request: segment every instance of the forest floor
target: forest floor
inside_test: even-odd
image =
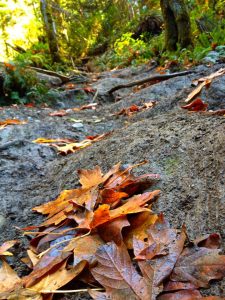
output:
[[[200,66],[194,68],[191,74],[170,79],[141,89],[131,88],[123,89],[115,93],[116,99],[121,101],[107,101],[101,98],[97,98],[98,105],[95,110],[88,110],[74,111],[69,109],[90,103],[94,95],[90,93],[84,97],[77,97],[75,93],[63,103],[58,103],[53,107],[6,107],[0,111],[1,120],[14,118],[28,121],[27,124],[6,127],[0,131],[0,188],[1,208],[0,215],[1,241],[17,238],[21,233],[14,228],[40,224],[42,216],[31,212],[33,206],[55,199],[62,190],[73,188],[78,182],[77,169],[89,169],[98,165],[105,171],[120,161],[124,164],[134,164],[144,160],[149,161],[144,165],[140,166],[135,172],[139,174],[156,173],[161,177],[156,186],[163,192],[153,209],[157,212],[162,211],[175,228],[180,228],[182,224],[186,223],[188,234],[192,238],[208,233],[219,232],[224,240],[225,236],[225,221],[224,188],[225,170],[224,166],[225,136],[225,116],[216,116],[195,112],[191,113],[181,108],[188,93],[193,90],[192,80],[208,75],[225,66],[218,63],[212,67]],[[148,71],[148,66],[136,68],[129,68],[95,75],[95,81],[90,83],[91,87],[104,91],[115,85],[154,74],[154,70]],[[88,147],[66,156],[59,155],[53,148],[47,145],[32,143],[36,138],[68,138],[82,141],[87,136],[101,134],[111,132],[110,135]],[[209,104],[209,109],[214,110],[225,108],[225,74],[213,80],[209,88],[203,90],[200,97]],[[157,102],[153,108],[134,113],[130,116],[114,115],[123,109],[135,104],[140,105],[151,101]],[[224,281],[211,286],[210,293],[217,295],[224,295],[225,289]],[[48,115],[60,108],[67,109],[67,114],[61,117]],[[23,242],[18,249],[19,258],[24,255],[23,251],[26,244],[26,237],[21,237]],[[65,296],[59,299],[90,299],[86,294],[80,294],[69,298]],[[16,271],[23,272],[24,267],[18,263]]]

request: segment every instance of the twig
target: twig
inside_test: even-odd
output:
[[[116,91],[120,89],[125,88],[132,87],[136,85],[140,85],[151,81],[160,80],[166,80],[174,77],[183,76],[194,72],[192,71],[184,71],[182,72],[178,72],[170,74],[156,75],[139,80],[130,82],[126,84],[122,84],[115,86],[108,91],[106,92],[109,94],[111,94]]]
[[[49,290],[44,290],[40,292],[44,294],[51,293],[55,293],[53,294],[57,293],[59,294],[64,293],[62,294],[67,293],[75,293],[88,292],[88,290],[95,291],[104,291],[104,289],[102,288],[97,288],[93,289],[86,289],[70,290],[57,290],[53,291]],[[32,290],[31,288],[30,290]]]

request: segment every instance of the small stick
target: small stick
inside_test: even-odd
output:
[[[170,74],[156,75],[139,80],[130,82],[126,84],[121,84],[116,86],[112,88],[106,93],[111,94],[117,90],[124,88],[132,87],[136,85],[140,85],[151,81],[160,80],[166,80],[174,77],[187,75],[188,74],[193,73],[193,71],[185,71],[181,72],[178,72]]]

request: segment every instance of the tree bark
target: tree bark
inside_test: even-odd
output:
[[[173,51],[177,49],[177,43],[180,43],[181,48],[186,48],[192,44],[191,35],[191,27],[189,15],[184,0],[160,0],[160,3],[165,26],[165,49],[169,51]]]
[[[61,60],[59,53],[57,38],[56,33],[55,24],[52,16],[50,10],[47,0],[40,0],[40,8],[47,37],[49,46],[49,48],[53,63],[56,62],[60,62]]]

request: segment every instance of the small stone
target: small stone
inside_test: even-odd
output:
[[[75,128],[80,128],[84,127],[84,124],[82,123],[76,123],[72,124],[72,127]]]

